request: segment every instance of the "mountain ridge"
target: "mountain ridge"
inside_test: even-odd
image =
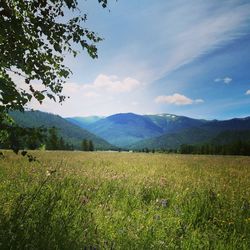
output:
[[[50,127],[54,126],[59,128],[59,135],[66,139],[67,142],[74,144],[76,148],[80,148],[80,144],[83,139],[93,140],[97,150],[98,149],[106,150],[111,149],[115,150],[119,148],[137,150],[145,148],[154,149],[176,149],[183,144],[198,144],[210,142],[214,143],[216,140],[225,141],[231,141],[234,139],[241,139],[248,138],[248,129],[250,132],[250,117],[238,118],[234,118],[227,120],[214,120],[196,119],[184,116],[180,116],[166,113],[153,115],[140,115],[132,113],[120,113],[105,117],[97,116],[63,118],[58,115],[37,111],[27,111],[23,113],[19,112],[14,112],[10,113],[18,125],[28,127],[38,127],[42,126],[46,127]],[[236,131],[245,131],[239,133]]]
[[[169,114],[145,115],[140,115],[129,112],[130,113],[120,113],[105,117],[94,122],[86,124],[84,121],[80,126],[84,127],[93,133],[105,139],[110,143],[115,145],[119,147],[127,147],[132,144],[140,141],[146,139],[152,138],[163,135],[165,133],[170,133],[181,131],[182,129],[189,128],[194,126],[198,126],[208,121],[205,120],[195,119],[183,116],[178,116],[173,114]],[[81,123],[84,119],[81,120],[73,121],[74,122],[79,122]],[[75,119],[71,118],[71,122]]]
[[[115,148],[115,147],[103,139],[84,129],[70,122],[58,115],[53,114],[36,110],[37,111],[27,111],[23,112],[15,111],[10,112],[10,115],[19,126],[24,127],[43,127],[47,128],[52,127],[57,127],[59,136],[61,136],[69,143],[73,144],[76,148],[80,149],[81,142],[83,139],[92,140],[94,144],[96,149],[105,149],[103,150],[110,149]]]
[[[215,119],[213,120],[197,119],[189,117],[165,113],[160,114],[140,115],[129,112],[130,113],[120,113],[105,117],[95,122],[87,124],[89,131],[103,138],[109,142],[119,147],[134,149],[145,147],[158,148],[176,148],[185,143],[202,143],[208,141],[220,133],[226,130],[246,130],[250,129],[250,124],[247,122],[250,121],[250,117],[238,118],[234,118],[227,120],[219,120]]]

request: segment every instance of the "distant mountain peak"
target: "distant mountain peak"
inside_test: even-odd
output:
[[[163,113],[162,114],[158,114],[155,116],[164,117],[175,119],[177,116],[173,114]]]
[[[126,113],[119,113],[108,116],[109,117],[123,116],[140,116],[140,115],[130,112]]]

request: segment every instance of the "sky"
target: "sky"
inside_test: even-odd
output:
[[[153,114],[168,113],[206,119],[226,119],[250,116],[250,1],[236,0],[192,0],[188,1],[182,0],[136,0],[110,0],[108,9],[103,9],[98,5],[98,1],[79,1],[79,7],[82,12],[88,14],[88,19],[86,27],[95,31],[104,39],[98,46],[98,59],[93,60],[84,51],[76,58],[66,56],[65,63],[73,72],[64,87],[64,94],[71,97],[61,105],[46,100],[42,105],[32,102],[31,107],[44,111],[58,114],[64,117],[98,115],[105,116],[120,113],[132,112],[139,114]]]

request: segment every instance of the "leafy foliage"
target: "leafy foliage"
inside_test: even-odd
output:
[[[17,125],[10,120],[9,122],[4,122],[0,123],[0,129],[2,136],[1,135],[0,147],[2,148],[6,148],[11,149],[16,153],[18,153],[19,149],[24,148],[35,149],[44,141],[45,135],[45,129],[41,128],[24,128]],[[24,156],[27,154],[21,154]]]
[[[66,98],[61,95],[63,84],[71,71],[63,64],[66,53],[77,55],[78,51],[73,45],[79,45],[81,49],[86,50],[90,57],[97,58],[97,52],[96,43],[102,40],[97,34],[83,27],[87,19],[87,14],[81,14],[78,8],[78,2],[75,0],[61,0],[45,1],[47,0],[22,1],[0,0],[0,51],[1,55],[0,62],[0,103],[1,101],[0,111],[12,109],[16,109],[23,110],[24,105],[28,103],[33,97],[41,103],[47,97],[56,101],[57,97],[60,103]],[[12,79],[10,72],[24,77],[25,81],[29,88],[20,90]],[[45,89],[37,90],[35,81],[40,81]],[[66,12],[71,12],[80,14],[70,18],[66,17]],[[103,7],[107,7],[107,1],[99,1]]]
[[[20,1],[6,0],[0,0],[0,107],[0,120],[1,130],[3,130],[2,123],[8,120],[7,113],[11,110],[18,110],[23,111],[25,107],[34,97],[41,105],[46,97],[60,103],[64,101],[66,97],[62,95],[63,85],[71,72],[69,68],[64,65],[65,54],[76,56],[79,50],[86,50],[88,54],[92,59],[97,58],[97,49],[96,44],[102,40],[96,33],[86,28],[85,25],[87,18],[86,13],[81,13],[78,8],[78,0],[35,0],[31,1],[27,0]],[[5,135],[9,130],[12,134],[16,134],[12,125],[8,129],[0,133],[0,141],[3,141]],[[20,80],[21,76],[25,81],[25,86],[20,85],[15,78],[16,75]],[[107,7],[107,0],[97,0],[103,8]]]

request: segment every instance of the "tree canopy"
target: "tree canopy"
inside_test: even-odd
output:
[[[102,40],[96,33],[84,27],[87,20],[87,15],[78,9],[78,0],[0,0],[0,106],[0,114],[9,110],[23,110],[26,104],[33,98],[42,103],[45,98],[49,98],[61,102],[66,98],[62,94],[63,84],[71,72],[69,68],[64,65],[65,54],[69,53],[76,57],[78,52],[75,45],[79,45],[82,50],[86,50],[90,57],[97,58],[97,51],[96,44]],[[13,80],[13,75],[17,75],[24,78],[28,88],[19,88]],[[97,0],[103,8],[107,7],[107,0]],[[40,82],[43,86],[43,90],[36,88],[36,82]],[[69,18],[65,16],[74,16]],[[71,12],[71,15],[67,12]]]
[[[0,141],[2,142],[15,135],[28,132],[13,124],[7,113],[12,110],[18,110],[23,111],[27,104],[34,98],[42,104],[45,98],[48,98],[58,102],[63,102],[66,97],[62,95],[63,85],[72,71],[64,64],[66,54],[76,56],[80,50],[86,50],[91,58],[97,58],[97,43],[103,40],[96,33],[85,27],[87,19],[87,15],[78,9],[78,0],[0,0],[0,103]],[[107,8],[107,0],[97,0],[103,8]],[[15,79],[19,79],[24,78],[25,85],[21,87]],[[18,152],[18,143],[13,146],[13,151]]]
[[[64,64],[66,54],[76,56],[79,50],[86,50],[90,57],[97,58],[97,43],[103,40],[96,33],[85,27],[87,19],[87,15],[79,10],[77,0],[0,0],[0,103],[0,141],[7,140],[11,133],[18,134],[21,129],[12,124],[11,120],[7,113],[12,110],[18,110],[23,111],[27,104],[34,98],[42,104],[43,100],[47,98],[60,102],[65,101],[65,96],[62,95],[63,85],[71,72],[69,68]],[[107,8],[107,0],[97,0],[103,8]],[[14,75],[18,75],[18,79],[23,78],[24,86],[17,83],[15,79]]]

